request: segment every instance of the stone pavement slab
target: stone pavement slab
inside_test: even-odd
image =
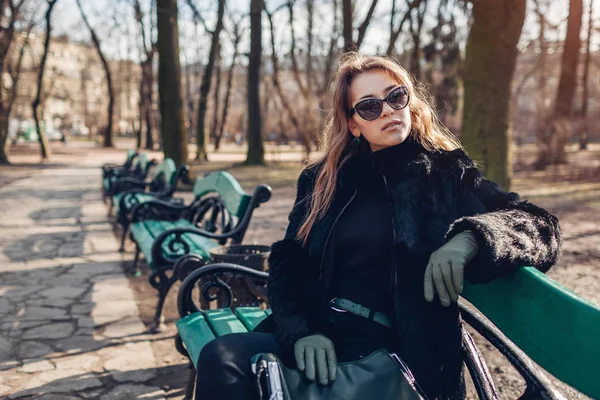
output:
[[[101,171],[91,158],[77,164],[42,171],[32,176],[14,181],[0,188],[0,345],[0,399],[30,399],[61,400],[94,398],[107,399],[164,398],[165,392],[153,382],[157,375],[157,363],[144,325],[139,317],[136,302],[121,264],[130,261],[132,255],[122,256],[118,251],[117,241],[106,217],[107,208],[102,204],[100,191]]]

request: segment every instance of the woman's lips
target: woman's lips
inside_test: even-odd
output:
[[[400,121],[394,121],[384,125],[384,126],[382,130],[384,131],[391,130],[395,129],[403,123]]]

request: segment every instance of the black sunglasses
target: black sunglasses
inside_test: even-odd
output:
[[[396,110],[400,110],[406,107],[409,103],[410,97],[406,86],[399,86],[394,89],[383,99],[369,98],[359,101],[355,105],[350,111],[350,117],[356,112],[359,116],[365,120],[370,121],[374,120],[381,115],[383,108],[383,102],[385,102],[392,108]]]

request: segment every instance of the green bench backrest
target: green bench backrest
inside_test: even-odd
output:
[[[234,333],[241,333],[251,331],[265,318],[270,314],[270,310],[264,311],[257,307],[237,307],[233,313],[230,309],[207,310],[189,315],[177,321],[176,326],[191,359],[195,366],[197,362],[200,352],[204,346],[216,337]]]
[[[232,215],[242,219],[250,202],[251,196],[245,193],[238,181],[229,173],[224,171],[217,171],[196,179],[193,192],[196,197],[201,197],[210,193],[217,193],[222,198],[225,205]]]
[[[133,162],[133,160],[136,154],[136,151],[131,149],[127,151],[127,156],[126,160],[125,165],[131,166]]]
[[[136,164],[141,172],[147,171],[146,170],[147,166],[150,161],[148,157],[148,154],[144,152],[144,153],[139,154],[138,158],[137,159]]]
[[[594,398],[600,398],[600,311],[599,307],[579,297],[532,267],[524,267],[509,277],[483,285],[465,285],[463,296],[474,305],[508,337],[530,357],[541,366],[556,377]]]
[[[162,173],[164,178],[164,182],[169,186],[173,186],[177,177],[177,169],[175,164],[173,160],[169,158],[167,158],[157,166],[155,170],[154,177],[156,177]]]

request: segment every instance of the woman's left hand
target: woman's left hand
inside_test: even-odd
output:
[[[434,288],[437,293],[441,303],[445,307],[449,306],[453,300],[455,303],[463,289],[463,284],[464,266],[478,253],[478,247],[474,234],[470,231],[463,231],[455,236],[437,250],[431,254],[424,276],[424,291],[425,299],[429,302],[433,301],[434,297]]]

